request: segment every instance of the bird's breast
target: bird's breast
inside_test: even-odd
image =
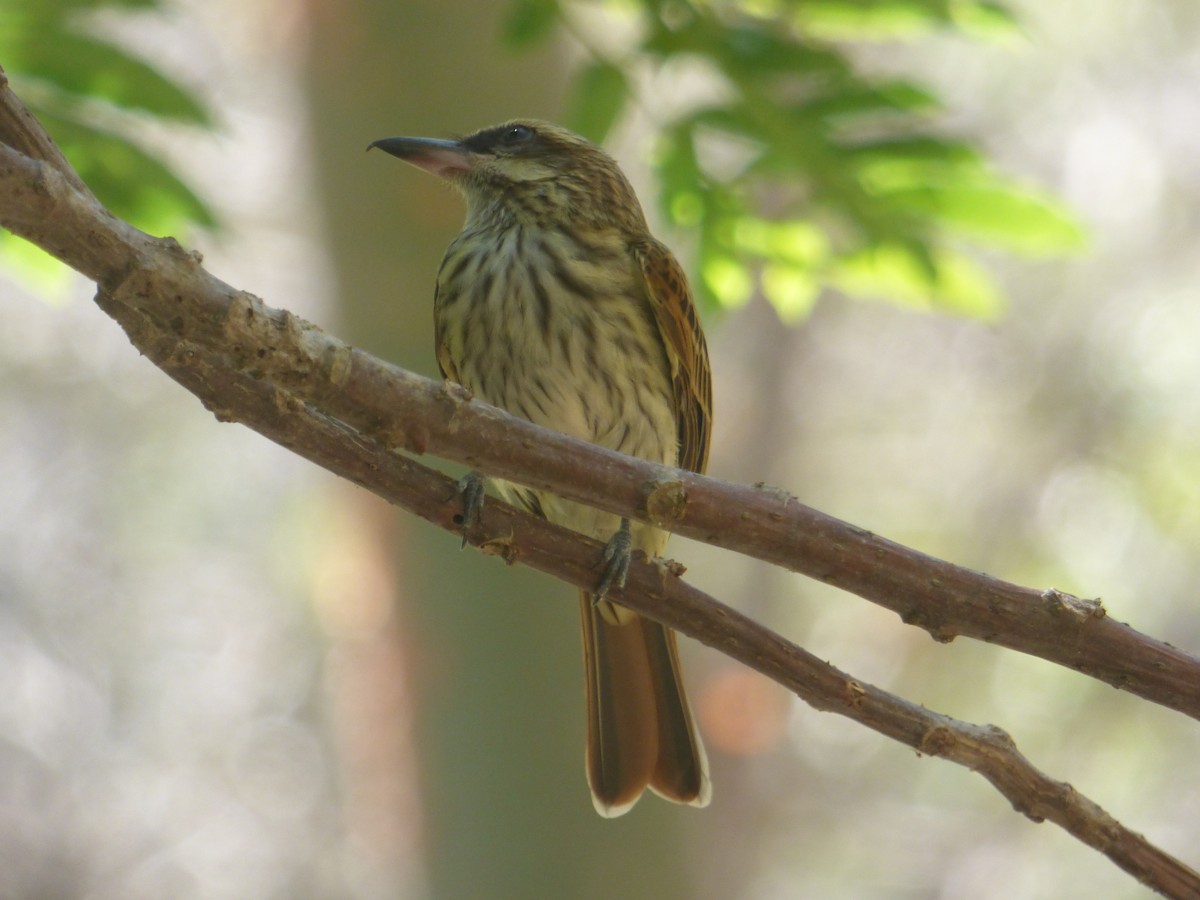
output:
[[[485,400],[532,421],[622,452],[674,465],[677,458],[675,411],[667,358],[639,270],[623,239],[617,234],[585,234],[515,225],[498,232],[463,232],[450,246],[439,273],[435,314],[440,353],[450,360],[462,383]]]

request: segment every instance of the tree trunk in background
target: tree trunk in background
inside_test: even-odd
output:
[[[417,778],[429,891],[433,897],[668,897],[688,895],[680,833],[694,813],[649,799],[618,823],[601,820],[591,808],[583,771],[583,692],[575,592],[538,575],[459,549],[454,538],[404,517],[395,532],[400,628],[392,629],[416,696]],[[311,2],[312,37],[306,63],[318,181],[327,208],[328,238],[341,304],[340,333],[367,350],[427,374],[437,375],[432,350],[432,293],[437,263],[464,218],[461,200],[437,180],[382,154],[363,153],[371,139],[401,134],[445,136],[524,114],[556,119],[566,69],[560,55],[518,54],[498,46],[499,21],[507,5],[454,2],[320,4]],[[350,771],[346,774],[349,792],[382,774]],[[359,730],[390,723],[356,723]]]

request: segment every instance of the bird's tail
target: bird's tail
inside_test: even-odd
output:
[[[670,801],[697,806],[708,805],[711,791],[706,757],[683,689],[674,632],[650,620],[622,611],[623,625],[607,621],[585,591],[581,597],[587,712],[587,774],[595,808],[604,817],[620,816],[631,808],[647,787]]]

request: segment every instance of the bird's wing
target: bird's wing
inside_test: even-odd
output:
[[[636,243],[633,251],[641,269],[656,322],[666,350],[674,390],[679,443],[679,466],[703,474],[707,464],[711,431],[712,401],[711,373],[706,343],[685,274],[670,250],[653,238]]]

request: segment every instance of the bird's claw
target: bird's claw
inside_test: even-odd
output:
[[[614,588],[622,590],[625,586],[632,558],[632,537],[629,520],[622,518],[620,527],[608,541],[602,555],[605,569],[592,597],[593,604],[597,604],[604,599],[610,590]]]
[[[466,546],[469,532],[478,522],[484,504],[485,494],[485,488],[483,476],[478,471],[470,471],[456,483],[456,489],[462,497],[463,505],[463,511],[460,516],[455,517],[456,523],[461,525],[462,531],[462,549]]]

